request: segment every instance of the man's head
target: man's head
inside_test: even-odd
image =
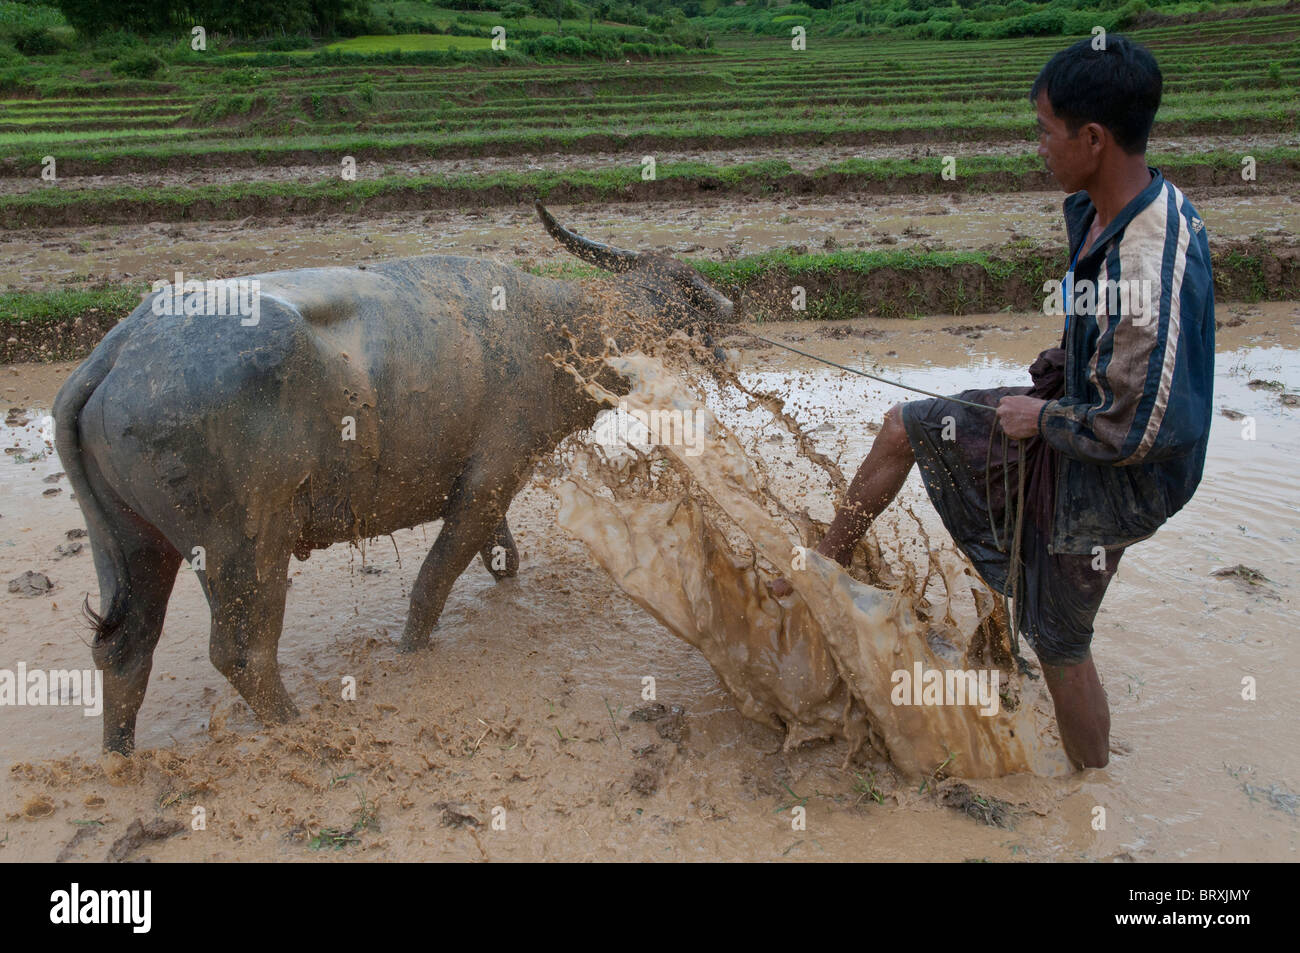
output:
[[[1145,153],[1148,137],[1161,99],[1162,77],[1153,55],[1143,47],[1117,34],[1082,40],[1053,56],[1031,86],[1030,97],[1037,109],[1040,141],[1038,153],[1065,192],[1074,192],[1086,187],[1108,164]]]

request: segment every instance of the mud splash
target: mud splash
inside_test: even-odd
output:
[[[675,375],[657,358],[635,353],[607,356],[605,363],[632,384],[627,395],[618,395],[573,371],[593,398],[647,420],[667,409],[697,427],[689,448],[662,441],[644,452],[630,444],[626,453],[589,445],[574,449],[565,476],[558,484],[560,526],[581,540],[622,589],[672,632],[702,652],[748,718],[786,730],[786,749],[814,739],[842,738],[849,743],[849,757],[868,742],[905,774],[984,778],[1024,772],[1053,776],[1069,772],[1063,752],[1045,736],[1050,728],[1041,687],[1020,680],[999,601],[954,549],[932,550],[925,539],[926,566],[901,561],[901,576],[886,569],[882,540],[870,533],[860,547],[850,573],[807,548],[823,527],[777,500],[761,468],[709,408],[702,393]],[[901,673],[983,672],[995,687],[994,711],[975,702],[918,705],[894,702]],[[751,391],[802,444],[804,437],[774,399]],[[805,451],[804,458],[843,489],[843,477],[832,462]],[[779,601],[765,585],[777,573],[789,579],[796,593]],[[746,390],[735,377],[721,372],[718,383]]]

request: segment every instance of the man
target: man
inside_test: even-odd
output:
[[[1114,34],[1098,50],[1086,39],[1053,56],[1031,87],[1040,133],[1039,155],[1068,196],[1064,203],[1072,267],[1061,287],[1065,319],[1056,399],[1028,395],[1029,387],[968,391],[957,396],[988,410],[937,398],[893,406],[817,551],[846,565],[869,524],[899,492],[914,462],[919,462],[927,492],[952,536],[990,585],[1004,592],[1012,567],[1018,626],[1036,651],[1053,700],[1064,749],[1076,767],[1105,767],[1109,753],[1109,710],[1090,652],[1094,616],[1124,548],[1149,536],[1190,499],[1201,478],[1211,418],[1215,324],[1209,250],[1202,220],[1181,192],[1145,163],[1146,141],[1161,98],[1162,75],[1148,50]],[[1022,506],[1024,523],[1016,563],[1008,518],[1023,463],[1029,487]],[[1054,352],[1048,351],[1031,370],[1050,378]],[[783,579],[772,586],[779,596],[791,591]]]

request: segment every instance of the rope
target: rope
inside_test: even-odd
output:
[[[840,364],[782,343],[768,339],[748,330],[740,329],[740,332],[772,346],[778,347],[841,370],[931,397],[949,400],[962,405],[996,413],[996,408],[929,391]],[[698,308],[688,302],[678,301],[677,303],[696,313],[706,325],[710,323],[708,317]],[[632,281],[633,286],[656,293],[659,289]],[[707,346],[713,346],[711,334],[704,330],[704,341]]]
[[[928,396],[948,400],[966,406],[996,413],[996,408],[950,396],[936,393],[843,365],[779,342],[768,339],[745,329],[743,333],[767,344],[784,349],[841,370]]]
[[[1002,471],[1004,498],[1003,534],[1000,539],[993,517],[991,502],[991,483],[990,472],[992,460],[993,430],[1001,428],[991,428],[986,456],[985,480],[986,498],[992,535],[996,549],[1009,555],[1007,576],[1001,593],[1004,611],[1007,617],[1013,653],[1020,658],[1018,616],[1020,594],[1019,589],[1022,555],[1025,484],[1026,480],[1023,447],[1017,439],[1017,491],[1014,507],[1010,498],[1010,487],[1006,464],[1011,437],[1001,431]],[[1012,615],[1010,604],[1016,602],[1017,614]],[[1010,527],[1014,521],[1014,530]]]

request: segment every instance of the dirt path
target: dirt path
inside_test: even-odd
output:
[[[192,575],[178,581],[140,723],[141,754],[129,765],[98,762],[99,720],[70,707],[0,707],[0,860],[102,859],[132,820],[161,817],[184,824],[183,832],[134,852],[157,860],[242,859],[968,859],[1290,859],[1298,847],[1295,793],[1300,784],[1300,705],[1287,680],[1300,663],[1293,627],[1300,511],[1294,476],[1300,425],[1274,392],[1246,386],[1257,377],[1300,389],[1300,305],[1222,308],[1215,420],[1205,481],[1196,499],[1154,538],[1127,554],[1099,620],[1095,649],[1112,708],[1118,753],[1109,768],[1058,780],[1011,778],[980,790],[1014,806],[1013,830],[989,826],[940,801],[971,802],[951,785],[921,793],[872,760],[843,768],[841,746],[813,747],[782,756],[777,733],[743,720],[705,662],[622,595],[579,545],[557,533],[550,492],[533,485],[511,507],[524,562],[519,579],[499,586],[475,563],[456,584],[430,654],[412,660],[394,651],[410,584],[436,527],[373,542],[364,555],[340,545],[294,565],[281,658],[287,685],[308,715],[298,726],[263,730],[206,659],[207,610]],[[89,553],[57,557],[67,531],[84,525],[53,457],[41,455],[40,420],[68,366],[0,368],[5,404],[27,408],[2,442],[20,447],[0,464],[0,581],[34,569],[54,580],[53,592],[29,597],[0,591],[0,669],[88,667],[78,606],[94,580]],[[957,319],[770,326],[769,330],[835,359],[876,363],[925,387],[984,386],[1011,378],[1055,335],[1054,323],[1038,315],[999,314]],[[802,396],[792,403],[823,449],[856,466],[881,410],[899,398],[877,384],[829,377],[774,350],[744,354],[750,372]],[[1259,569],[1267,584],[1209,575],[1236,563]],[[1223,408],[1256,417],[1258,438],[1247,442]],[[1249,674],[1259,684],[1259,701],[1242,701],[1240,680]],[[658,711],[640,696],[646,675],[656,678]],[[790,805],[807,807],[807,830],[792,830]],[[1107,808],[1106,830],[1091,827],[1096,806]],[[341,697],[347,676],[357,679],[357,700]],[[905,498],[916,501],[921,490],[914,476]],[[201,807],[207,828],[190,828]]]

